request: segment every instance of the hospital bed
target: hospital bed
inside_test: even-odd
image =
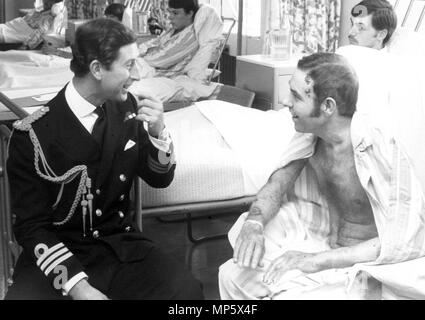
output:
[[[144,76],[144,70],[140,71],[142,78],[129,89],[136,95],[143,95],[147,93],[157,96],[161,101],[174,103],[169,110],[188,105],[191,102],[201,99],[208,99],[215,98],[221,90],[222,85],[211,80],[219,75],[218,67],[221,55],[225,47],[235,23],[235,19],[225,19],[220,18],[214,8],[207,5],[202,5],[196,15],[194,21],[194,27],[197,39],[200,45],[198,51],[184,69],[184,74],[172,78]],[[73,75],[69,68],[70,59],[64,58],[64,55],[45,55],[43,50],[25,51],[12,50],[0,53],[0,89],[25,88],[29,87],[36,88],[41,88],[49,86],[64,86],[71,79]],[[223,20],[230,20],[228,30],[223,35]],[[212,69],[207,67],[213,65]]]

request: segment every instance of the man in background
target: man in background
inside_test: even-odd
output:
[[[104,14],[107,18],[111,18],[116,20],[120,22],[122,22],[125,7],[123,4],[119,3],[112,3],[106,8]]]
[[[51,30],[56,13],[63,0],[43,0],[43,6],[41,10],[37,8],[32,10],[23,17],[19,17],[0,25],[0,43],[22,43],[21,49],[36,49],[43,41],[43,35]]]
[[[391,4],[386,0],[364,0],[354,6],[351,12],[351,27],[348,38],[349,38],[349,44],[362,46],[377,49],[379,50],[385,47],[397,27],[397,16]]]
[[[172,27],[169,31],[164,31],[160,36],[152,40],[139,45],[139,52],[144,61],[138,61],[142,64],[141,69],[146,69],[146,64],[154,69],[151,76],[164,77],[172,77],[184,73],[184,68],[191,60],[199,48],[193,24],[195,16],[199,8],[198,0],[169,0],[169,19]]]

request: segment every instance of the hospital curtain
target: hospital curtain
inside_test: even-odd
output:
[[[65,4],[67,8],[68,16],[69,19],[88,19],[100,17],[103,17],[104,11],[109,3],[111,3],[114,1],[102,0],[65,0]]]
[[[292,29],[293,39],[293,54],[297,55],[318,52],[334,52],[338,47],[340,19],[341,0],[287,0],[288,11]],[[265,30],[270,31],[279,26],[279,20],[282,16],[281,12],[285,0],[269,0],[270,2],[266,8],[266,15],[269,17],[265,20],[267,24]],[[263,49],[267,52],[267,47]]]
[[[170,26],[168,18],[168,9],[167,11],[168,5],[168,0],[150,0],[151,6],[150,12],[150,16],[156,18],[158,22],[158,24],[166,30],[170,28]]]
[[[168,10],[168,0],[124,0],[123,3],[128,9],[128,7],[132,8],[133,12],[140,11],[145,12],[149,12],[149,16],[155,18],[160,26],[167,31],[171,26],[168,18],[169,14],[167,8]]]

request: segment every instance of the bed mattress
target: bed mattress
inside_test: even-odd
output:
[[[203,116],[196,106],[192,106],[171,112],[165,114],[165,122],[174,142],[177,165],[174,180],[167,189],[154,189],[143,182],[142,191],[142,204],[144,208],[181,204],[232,199],[250,195],[245,192],[243,172],[239,161],[235,153],[227,144],[220,133],[208,119]]]

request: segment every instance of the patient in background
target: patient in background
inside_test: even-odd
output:
[[[40,45],[43,41],[42,35],[50,31],[53,26],[54,18],[61,4],[62,0],[43,0],[43,7],[41,11],[35,8],[23,17],[19,17],[0,25],[0,43],[22,43],[21,49],[34,49]]]
[[[123,4],[119,3],[112,3],[106,8],[104,13],[107,18],[115,19],[116,20],[120,22],[122,22],[124,10],[125,10],[125,6]]]
[[[199,46],[196,36],[193,24],[195,16],[199,8],[198,0],[168,0],[169,10],[169,17],[172,28],[167,31],[162,33],[159,37],[139,45],[140,57],[144,58],[138,60],[141,64],[141,77],[150,77],[154,76],[163,77],[172,77],[183,74],[185,66],[189,63],[198,50]],[[146,74],[146,68],[150,66],[150,74]],[[148,66],[144,65],[145,62]]]
[[[362,46],[380,50],[385,47],[386,44],[390,39],[397,26],[397,16],[391,4],[386,0],[364,0],[354,6],[351,12],[351,28],[349,34],[349,44]]]

